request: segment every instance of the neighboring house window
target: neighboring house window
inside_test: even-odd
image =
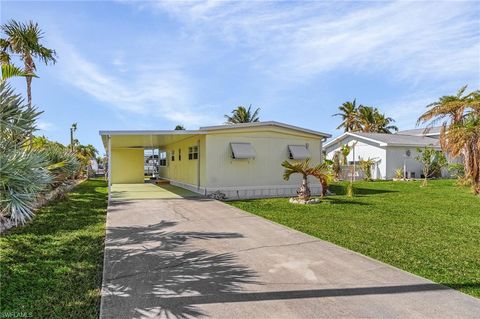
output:
[[[167,155],[167,153],[165,151],[161,151],[159,154],[159,165],[162,166],[166,166],[167,164],[167,159],[166,161]]]
[[[171,152],[171,161],[175,161],[175,152],[173,149]]]
[[[178,160],[181,161],[181,149],[178,149]]]
[[[188,147],[189,152],[188,157],[189,160],[193,160],[198,159],[198,146]]]

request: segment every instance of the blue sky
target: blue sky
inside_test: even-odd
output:
[[[107,129],[172,129],[179,123],[193,130],[200,126],[224,123],[223,115],[239,105],[261,107],[261,120],[276,120],[338,135],[335,129],[341,119],[332,117],[340,103],[356,98],[358,103],[377,107],[396,120],[400,129],[411,129],[427,104],[446,94],[453,94],[461,85],[468,84],[471,90],[480,88],[480,6],[478,2],[438,1],[285,2],[141,1],[55,1],[49,2],[1,1],[1,23],[11,19],[37,21],[45,32],[45,44],[58,52],[58,64],[46,67],[38,63],[38,79],[33,80],[33,102],[44,111],[39,124],[40,134],[68,144],[70,123],[78,122],[78,137],[82,144],[92,143],[104,153],[97,131]],[[13,79],[12,83],[22,94],[26,88],[23,79]]]

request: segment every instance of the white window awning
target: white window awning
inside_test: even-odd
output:
[[[252,143],[230,143],[231,148],[232,152],[232,157],[235,159],[251,159],[255,158],[255,152],[251,144]]]
[[[310,151],[307,149],[306,145],[288,145],[290,156],[291,159],[299,160],[303,160],[311,157]]]

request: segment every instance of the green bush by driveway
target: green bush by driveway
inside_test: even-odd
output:
[[[361,253],[413,273],[480,298],[480,198],[472,195],[469,188],[456,187],[454,180],[437,180],[430,182],[428,187],[420,187],[420,182],[397,182],[385,181],[356,183],[357,197],[349,198],[345,196],[346,183],[336,183],[329,188],[337,195],[326,197],[322,203],[315,205],[292,205],[284,198],[229,202],[235,206],[255,214],[306,233]]]
[[[102,273],[107,195],[106,183],[102,180],[89,180],[79,185],[69,193],[67,198],[53,202],[39,210],[33,220],[25,226],[10,230],[6,235],[0,237],[0,317],[59,318],[98,318]]]

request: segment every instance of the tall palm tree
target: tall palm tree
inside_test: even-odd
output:
[[[0,57],[2,64],[9,63],[11,54],[18,54],[23,62],[24,64],[24,71],[29,74],[33,74],[36,70],[34,59],[38,59],[46,64],[56,62],[56,51],[43,46],[40,41],[43,37],[43,31],[39,28],[38,24],[31,21],[27,23],[22,23],[12,20],[1,26],[1,29],[6,36],[6,38],[1,38],[0,45],[1,53]],[[32,76],[26,76],[27,90],[27,96],[28,104],[32,106],[32,97],[31,90]]]
[[[351,102],[347,102],[343,103],[340,107],[337,108],[342,112],[334,114],[333,116],[341,116],[342,118],[342,122],[337,128],[337,129],[344,128],[344,132],[358,131],[359,127],[359,124],[357,118],[357,112],[356,99],[355,99]]]
[[[311,160],[307,159],[306,160],[299,162],[290,163],[289,161],[284,161],[281,165],[285,168],[283,176],[284,180],[289,180],[290,176],[294,174],[302,174],[302,183],[298,191],[298,199],[308,201],[311,197],[311,191],[308,184],[308,176],[313,176],[318,179],[322,187],[322,196],[325,196],[328,186],[328,182],[331,178],[331,173],[328,164],[324,162],[313,167],[309,166]]]
[[[71,140],[70,146],[72,151],[74,150],[75,144],[74,133],[76,132],[77,128],[77,123],[73,123],[70,128],[70,142]]]
[[[417,124],[429,122],[430,127],[437,124],[442,121],[441,125],[440,142],[443,150],[453,157],[462,156],[464,161],[465,177],[473,184],[473,190],[476,195],[480,195],[480,89],[467,94],[465,93],[467,86],[462,86],[456,95],[444,96],[440,97],[439,100],[427,106],[429,109],[419,117]]]
[[[377,109],[374,115],[374,120],[376,128],[375,132],[380,133],[384,133],[391,134],[393,130],[394,132],[398,131],[398,127],[394,125],[390,124],[395,122],[395,120],[394,119],[390,117],[386,117],[385,114],[380,113]]]
[[[226,123],[229,124],[246,123],[255,122],[259,122],[259,116],[260,108],[258,108],[252,113],[251,109],[252,105],[251,104],[248,108],[248,109],[243,106],[239,106],[231,112],[232,114],[231,116],[227,115],[225,115],[226,120],[227,119]]]
[[[358,108],[357,116],[357,120],[359,124],[360,127],[360,131],[365,132],[376,132],[377,128],[375,120],[375,116],[378,111],[377,110],[377,109],[372,107],[360,105]]]

